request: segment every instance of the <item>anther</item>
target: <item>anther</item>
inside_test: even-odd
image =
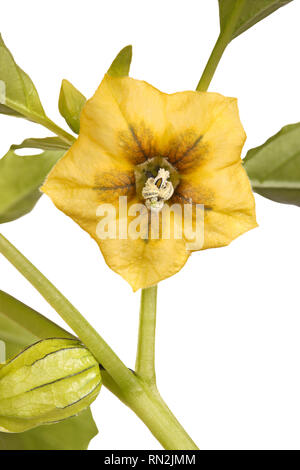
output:
[[[155,211],[159,211],[163,208],[164,202],[171,198],[173,194],[174,190],[172,183],[168,179],[170,176],[170,172],[162,168],[160,168],[155,178],[153,177],[148,178],[142,191],[142,194],[145,200],[145,203],[147,208]]]

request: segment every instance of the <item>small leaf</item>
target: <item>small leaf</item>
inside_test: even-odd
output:
[[[0,433],[0,450],[87,450],[90,440],[97,435],[98,431],[89,408],[82,412],[77,416],[70,418],[56,424],[41,426],[32,430],[21,433]],[[43,316],[4,292],[0,291],[0,339],[5,340],[8,358],[16,354],[21,350],[40,339],[46,338],[52,335],[62,337],[73,337],[70,334]]]
[[[83,107],[87,99],[67,80],[63,80],[62,82],[59,99],[59,109],[60,113],[64,118],[71,129],[77,134],[79,134],[80,126],[80,114]]]
[[[0,34],[0,82],[1,86],[0,113],[6,114],[19,117],[23,117],[34,121],[38,118],[46,119],[46,115],[42,106],[36,89],[33,83],[29,77],[15,62],[12,55],[5,45]]]
[[[108,70],[107,74],[113,77],[119,77],[128,76],[130,68],[132,57],[132,46],[130,45],[123,48],[116,57]]]
[[[244,160],[244,165],[252,184],[253,190],[263,196],[277,202],[300,206],[300,123],[295,123],[284,127],[276,134],[266,141],[263,145],[249,150]]]
[[[246,0],[245,5],[239,20],[232,35],[231,40],[238,36],[257,23],[274,12],[281,7],[291,2],[293,0]],[[220,22],[221,31],[223,31],[225,27],[237,0],[219,0],[219,4]]]
[[[0,223],[8,222],[16,219],[24,215],[32,210],[41,195],[39,189],[53,166],[64,154],[68,146],[58,138],[37,139],[28,139],[21,144],[12,146],[6,155],[0,161]],[[40,155],[18,156],[16,153],[16,149],[23,148],[37,148],[42,150]]]

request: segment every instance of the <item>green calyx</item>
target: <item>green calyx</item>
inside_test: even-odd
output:
[[[88,350],[83,346],[81,342],[75,339],[50,338],[38,342],[28,347],[1,367],[0,372],[0,432],[22,432],[44,424],[48,424],[60,421],[77,414],[91,404],[99,393],[102,382],[99,366],[96,360]]]

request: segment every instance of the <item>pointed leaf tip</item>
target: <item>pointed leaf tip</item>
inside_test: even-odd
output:
[[[130,68],[132,57],[132,47],[133,46],[129,45],[125,47],[124,47],[118,54],[112,63],[107,73],[111,76],[114,77],[121,77],[128,76]]]

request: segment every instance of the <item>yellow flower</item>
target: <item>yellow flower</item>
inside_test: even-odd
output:
[[[84,106],[81,116],[79,138],[52,170],[42,189],[51,197],[55,205],[73,219],[96,240],[108,265],[130,283],[134,290],[153,285],[179,271],[184,265],[192,251],[228,245],[233,239],[256,226],[255,203],[248,178],[242,166],[240,155],[245,139],[245,133],[240,122],[236,99],[224,97],[220,94],[188,91],[167,95],[146,83],[126,77],[114,78],[107,75],[92,98]],[[117,236],[104,239],[96,235],[99,218],[98,208],[102,204],[111,204],[115,209],[117,222],[131,222],[134,215],[122,214],[119,206],[120,196],[127,196],[128,204],[144,203],[148,215],[158,214],[165,206],[191,204],[194,209],[198,203],[204,206],[204,242],[194,249],[187,244],[186,234],[178,237],[177,229],[184,223],[178,212],[171,213],[171,227],[169,236],[164,238],[161,233],[155,237],[151,232],[151,219],[144,231],[148,235],[137,238],[124,237],[117,228]],[[193,209],[193,228],[196,229],[196,215]]]

